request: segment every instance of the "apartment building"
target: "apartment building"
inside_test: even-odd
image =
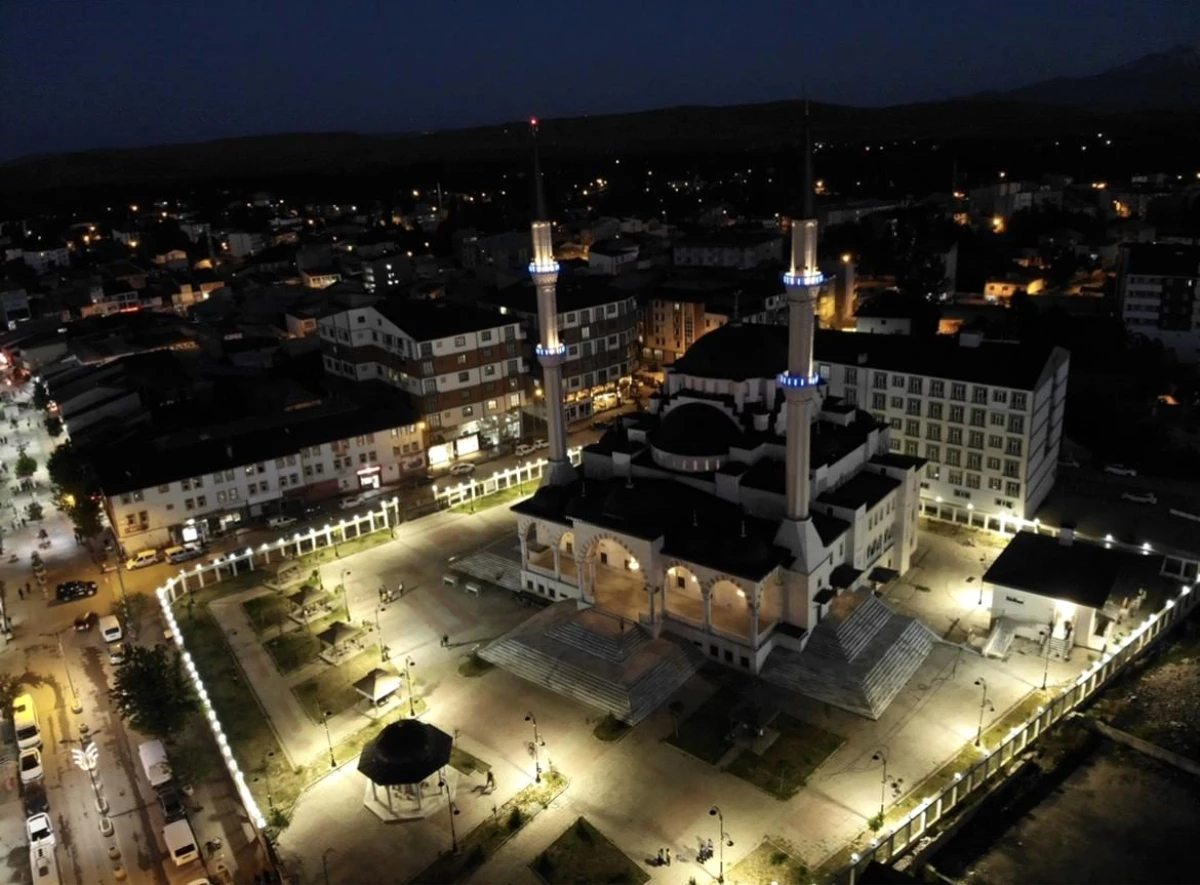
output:
[[[1070,353],[1057,347],[984,342],[976,335],[941,336],[916,343],[908,336],[860,334],[822,330],[816,333],[814,361],[831,394],[867,410],[891,427],[890,444],[892,451],[928,460],[921,481],[922,511],[949,519],[999,528],[1003,520],[1019,517],[1031,520],[1054,484],[1063,425]]]
[[[305,502],[394,483],[408,471],[425,469],[421,428],[415,414],[389,409],[376,412],[342,408],[316,408],[291,420],[263,422],[254,429],[226,434],[214,429],[172,440],[131,438],[114,445],[94,459],[109,519],[125,557],[145,549],[224,535],[245,521],[282,513],[301,513]]]
[[[53,267],[67,267],[70,262],[70,253],[67,247],[61,244],[53,245],[38,242],[22,250],[21,259],[27,266],[37,273],[44,273]]]
[[[562,369],[565,413],[568,422],[581,419],[617,406],[624,400],[637,363],[639,314],[636,301],[629,291],[613,285],[609,279],[583,276],[564,276],[559,279],[556,290],[557,320],[560,341],[568,350]],[[536,291],[531,282],[484,295],[480,302],[521,323],[527,347],[526,362],[534,368],[534,387],[530,407],[543,423],[545,405],[540,386],[540,367],[533,358],[533,346],[539,339]]]
[[[720,230],[710,234],[685,237],[673,245],[673,261],[676,267],[711,267],[749,269],[767,263],[783,263],[783,239],[777,231]]]
[[[431,466],[503,441],[521,437],[521,412],[527,400],[526,381],[529,370],[524,331],[517,318],[441,300],[379,300],[323,316],[318,323],[325,370],[332,375],[356,381],[381,380],[407,392],[422,421]]]
[[[1118,292],[1124,326],[1130,334],[1161,342],[1164,348],[1172,351],[1181,362],[1200,362],[1200,246],[1159,243],[1126,244],[1121,249],[1118,266]]]
[[[374,293],[385,294],[410,282],[414,275],[414,263],[410,253],[395,251],[362,260],[362,280],[366,291]]]
[[[736,318],[746,322],[774,323],[781,317],[786,304],[786,296],[777,278],[773,277],[764,285],[764,280],[730,281],[707,276],[675,278],[665,281],[653,289],[644,301],[641,356],[645,366],[656,370],[673,363],[700,337]]]

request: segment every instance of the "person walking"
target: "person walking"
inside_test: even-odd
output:
[[[495,780],[493,772],[490,770],[486,772],[485,788],[489,793],[495,790]]]
[[[449,647],[449,638],[448,634],[443,634],[441,640],[441,647],[445,648]]]

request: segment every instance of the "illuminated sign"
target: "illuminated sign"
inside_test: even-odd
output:
[[[479,451],[479,439],[477,434],[473,434],[456,440],[454,444],[456,453],[460,457],[475,453]]]

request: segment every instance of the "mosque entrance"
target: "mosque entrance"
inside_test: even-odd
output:
[[[583,570],[590,592],[586,594],[597,608],[636,622],[641,614],[649,614],[649,606],[642,564],[619,542],[610,538],[600,538],[595,541],[583,559]]]

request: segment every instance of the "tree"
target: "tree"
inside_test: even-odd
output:
[[[133,729],[161,740],[168,740],[183,729],[191,716],[200,710],[199,702],[186,675],[180,655],[160,643],[152,648],[133,646],[127,652],[125,662],[117,668],[113,686],[109,694],[115,709]]]
[[[32,522],[36,522],[41,521],[44,517],[44,509],[40,503],[33,501],[28,504],[25,510],[28,520]]]
[[[39,382],[35,384],[31,399],[33,404],[36,409],[41,410],[47,409],[51,401],[47,385],[43,382]]]
[[[99,534],[102,530],[100,505],[93,497],[85,496],[65,511],[72,521],[82,537],[89,538]]]
[[[52,485],[52,492],[57,508],[68,516],[83,537],[93,537],[101,532],[102,526],[100,517],[99,490],[89,465],[83,457],[83,453],[76,449],[70,440],[58,446],[50,455],[46,464]]]
[[[59,417],[54,415],[47,415],[44,422],[45,429],[51,438],[57,438],[63,433],[63,423]]]
[[[17,460],[15,467],[15,474],[17,478],[22,479],[29,478],[36,472],[37,466],[37,461],[25,453],[21,453]]]

